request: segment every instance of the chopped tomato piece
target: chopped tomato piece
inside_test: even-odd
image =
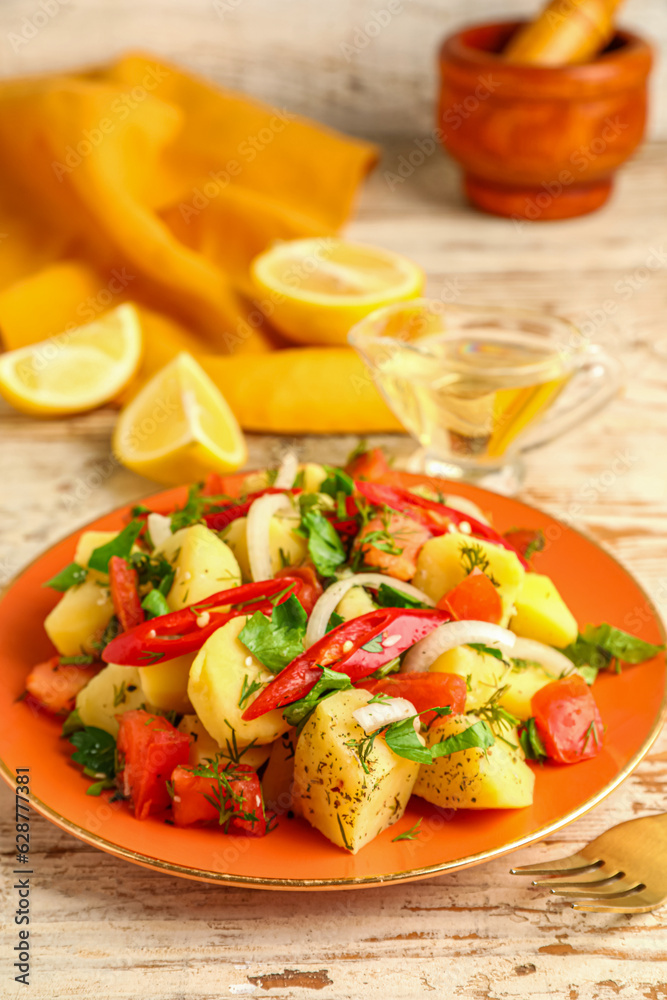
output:
[[[411,518],[401,514],[390,514],[373,518],[363,527],[354,544],[354,550],[363,552],[364,565],[375,567],[384,573],[404,581],[410,580],[416,572],[416,563],[419,552],[424,544],[431,536],[429,529]]]
[[[544,745],[548,757],[560,763],[573,763],[596,756],[602,746],[603,736],[603,724],[591,690],[580,675],[575,674],[547,684],[533,695],[531,705],[538,734]]]
[[[448,611],[458,620],[472,620],[485,621],[498,624],[502,617],[502,602],[497,589],[484,573],[474,571],[459,584],[441,598],[437,606]]]
[[[521,556],[530,561],[533,555],[543,550],[545,546],[545,538],[542,529],[512,529],[505,532],[503,536]]]
[[[138,590],[138,576],[136,570],[129,565],[126,560],[117,556],[112,556],[109,562],[109,578],[111,595],[116,615],[124,632],[144,622],[145,616]]]
[[[49,660],[36,665],[29,674],[26,683],[26,689],[41,706],[56,714],[66,714],[74,709],[76,696],[99,671],[101,665],[62,664],[60,656],[55,656]]]
[[[449,706],[454,714],[462,714],[465,710],[467,690],[465,680],[459,675],[435,672],[431,673],[423,673],[397,674],[381,679],[368,678],[355,685],[374,694],[382,693],[395,697],[405,698],[415,706],[416,712],[421,713],[431,708]],[[428,725],[434,724],[438,718],[436,712],[422,716],[422,720]]]
[[[195,774],[193,768],[178,766],[172,774],[173,792],[173,816],[176,826],[187,826],[197,823],[208,823],[215,822],[232,832],[245,832],[257,836],[263,836],[266,832],[266,823],[259,779],[254,769],[242,764],[229,764],[225,767],[219,765],[219,778]]]
[[[226,496],[235,497],[239,495],[241,483],[237,475],[232,475],[226,476],[216,472],[212,472],[207,475],[202,493],[203,496]]]
[[[290,566],[284,567],[275,574],[276,578],[288,577],[293,579],[297,578],[303,581],[303,586],[296,596],[309,616],[316,602],[323,592],[322,586],[318,579],[314,568],[309,565],[305,565],[300,567]]]
[[[345,467],[345,471],[354,479],[364,479],[368,481],[377,480],[387,476],[392,471],[381,448],[372,448],[354,457]]]
[[[144,819],[150,814],[162,811],[172,803],[167,788],[167,781],[176,767],[188,762],[190,737],[176,729],[166,718],[139,709],[126,712],[120,716],[120,725],[117,742],[117,747],[122,769],[121,774],[124,794],[129,797],[136,818]]]

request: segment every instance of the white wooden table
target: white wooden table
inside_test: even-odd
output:
[[[667,997],[667,910],[636,917],[579,914],[508,874],[508,859],[418,883],[338,893],[267,893],[202,885],[149,872],[88,848],[39,817],[34,817],[32,852],[35,871],[31,933],[33,960],[30,996],[36,1000],[83,997],[138,998],[309,997],[334,998],[387,997],[537,998],[548,995],[556,1000]],[[664,612],[667,601],[667,267],[667,146],[648,146],[622,176],[613,203],[596,215],[573,222],[523,226],[471,213],[460,201],[456,171],[437,152],[392,192],[382,177],[411,146],[389,149],[386,160],[367,187],[350,236],[405,252],[427,268],[431,293],[460,301],[536,306],[589,321],[627,366],[628,384],[622,397],[580,431],[532,455],[522,498],[568,520],[604,544],[633,571]],[[153,485],[109,461],[109,437],[114,415],[106,410],[68,421],[36,422],[0,409],[0,583],[58,538],[118,504],[152,491]],[[519,864],[567,853],[616,822],[666,807],[667,741],[664,735],[634,775],[601,806],[544,844],[518,852],[511,860]],[[29,995],[12,977],[10,952],[16,942],[9,828],[5,825],[2,851],[5,865],[0,996]],[[304,457],[339,461],[355,441],[304,437],[299,443]],[[250,439],[251,465],[261,464],[278,447],[275,439]],[[2,787],[0,801],[6,824],[13,797]],[[393,450],[408,451],[406,439],[386,439]],[[611,315],[616,327],[609,328],[600,309]],[[612,464],[627,471],[609,476]]]

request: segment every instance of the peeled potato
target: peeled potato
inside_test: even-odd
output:
[[[300,520],[298,516],[272,516],[269,525],[269,543],[272,571],[275,575],[284,565],[300,565],[307,555],[307,540],[301,536],[296,534],[294,529],[299,525]],[[225,531],[224,539],[236,558],[244,581],[248,582],[252,580],[249,562],[246,530],[247,526],[247,517],[241,517],[232,522]]]
[[[175,711],[179,713],[191,712],[192,708],[187,692],[190,669],[195,655],[191,653],[162,663],[158,663],[140,668],[139,672],[141,685],[146,701],[155,707],[165,711]]]
[[[525,577],[515,599],[516,610],[510,622],[510,627],[517,635],[561,648],[575,641],[578,633],[578,626],[576,620],[561,597],[549,576],[529,572]]]
[[[185,714],[178,726],[178,730],[191,736],[189,766],[198,766],[217,757],[224,763],[232,760],[226,752],[226,747],[221,747],[206,730],[202,722],[195,714]],[[260,767],[268,758],[272,749],[272,745],[264,745],[262,746],[252,746],[241,751],[240,762],[256,769]]]
[[[156,554],[161,555],[171,563],[175,571],[174,581],[167,597],[167,602],[171,610],[178,610],[188,605],[202,600],[217,592],[238,586],[241,582],[241,572],[232,550],[212,531],[201,523],[177,530],[163,545],[156,548]]]
[[[138,709],[146,700],[140,684],[140,671],[136,668],[109,664],[96,675],[76,697],[76,707],[84,725],[99,728],[117,737],[119,726],[117,717],[127,711]]]

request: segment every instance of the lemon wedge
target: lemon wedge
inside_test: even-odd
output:
[[[259,306],[273,325],[290,340],[299,343],[318,345],[345,345],[348,332],[354,324],[373,311],[385,305],[418,297],[422,294],[425,282],[424,272],[408,258],[386,250],[329,237],[289,241],[275,245],[254,259],[251,266],[251,275]]]
[[[0,355],[0,393],[17,409],[33,415],[52,416],[78,413],[103,405],[116,397],[134,377],[141,359],[142,335],[138,314],[132,304],[123,304],[91,323],[68,331],[44,341],[14,350]]]
[[[238,423],[225,399],[212,381],[190,354],[183,352],[153,376],[120,413],[113,437],[113,451],[124,465],[147,477],[168,485],[201,480],[211,471],[228,472],[239,468],[247,459],[246,444]]]

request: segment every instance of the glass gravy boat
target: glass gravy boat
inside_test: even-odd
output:
[[[347,338],[367,364],[372,379],[401,423],[422,446],[409,465],[415,471],[473,482],[509,495],[518,489],[523,477],[522,453],[546,443],[574,427],[608,403],[621,386],[622,367],[565,319],[533,311],[445,304],[438,300],[421,299],[390,305],[367,316],[352,329]]]

